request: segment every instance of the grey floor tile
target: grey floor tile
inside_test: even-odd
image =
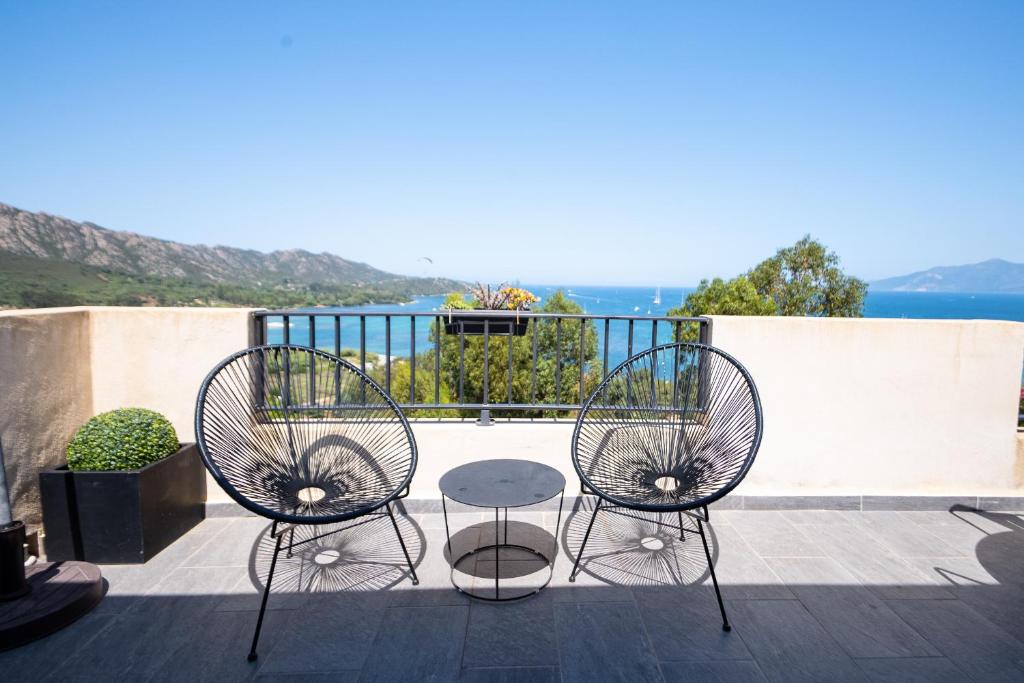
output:
[[[285,589],[272,595],[257,664],[245,662],[260,595],[242,558],[251,548],[261,520],[250,518],[230,536],[237,519],[208,520],[144,565],[104,565],[109,591],[100,607],[67,629],[19,650],[0,654],[0,678],[11,672],[26,680],[147,680],[155,678],[215,680],[353,680],[364,672],[370,680],[407,679],[417,665],[438,680],[540,681],[583,678],[704,680],[862,680],[869,675],[874,680],[1024,680],[1024,524],[1019,516],[966,510],[867,514],[808,510],[770,512],[719,511],[710,538],[734,631],[724,639],[699,536],[655,538],[657,525],[643,523],[613,527],[626,561],[597,563],[574,584],[566,582],[574,557],[560,547],[551,586],[523,603],[496,606],[473,603],[450,587],[442,517],[426,515],[419,587],[403,579],[386,590],[350,590],[352,581],[325,580],[305,596]],[[754,540],[770,556],[764,560],[744,538],[776,516],[785,521],[783,537]],[[776,557],[799,547],[788,531],[793,529],[824,554],[808,557]],[[364,586],[376,585],[368,570],[352,566],[341,572]],[[527,516],[509,515],[512,523],[553,523],[553,511]],[[467,548],[480,541],[480,531],[459,537]],[[915,557],[945,545],[947,557]]]
[[[1004,516],[963,510],[956,511],[924,512],[906,512],[900,513],[904,518],[940,537],[943,541],[965,555],[973,555],[981,542],[990,536],[1011,530]]]
[[[874,683],[961,683],[966,680],[966,675],[949,660],[942,657],[930,657],[926,658],[904,658],[862,659],[857,662]]]
[[[560,671],[555,667],[495,667],[493,668],[468,668],[463,670],[460,680],[465,683],[555,683],[560,681]]]
[[[1020,642],[1024,643],[1024,591],[1019,585],[975,585],[958,587],[955,591],[961,602],[969,606],[977,613],[990,622],[1001,628]]]
[[[404,680],[413,674],[419,681],[455,681],[460,675],[469,608],[464,606],[442,606],[438,607],[389,608],[374,642],[361,676],[360,681],[387,681]]]
[[[959,587],[997,586],[1001,583],[994,577],[976,557],[956,557],[952,558],[907,558],[903,561],[923,574],[945,584],[956,594]]]
[[[353,683],[358,680],[359,672],[343,671],[345,672],[310,672],[298,674],[294,673],[277,673],[259,674],[253,679],[259,683]]]
[[[861,524],[848,525],[806,525],[798,527],[801,532],[815,540],[828,556],[836,560],[863,584],[883,599],[951,599],[955,596],[946,589],[946,583],[937,577],[926,575],[914,568],[874,538]]]
[[[899,600],[889,602],[890,607],[923,636],[940,652],[973,677],[980,680],[1024,680],[1024,645],[974,610],[958,600]]]
[[[733,602],[730,606],[734,631],[739,632],[766,677],[773,681],[867,680],[866,676],[801,603],[795,600],[744,600]]]
[[[563,681],[659,681],[663,679],[656,663],[655,653],[646,635],[642,621],[635,605],[631,603],[603,603],[569,604],[560,603],[555,606],[555,618]]]
[[[221,566],[246,567],[252,562],[254,549],[261,535],[271,527],[271,521],[258,517],[236,518],[209,543],[200,548],[187,557],[182,566],[191,567],[217,567]]]
[[[78,675],[84,672],[100,672],[110,677],[148,677],[157,673],[175,650],[189,642],[198,627],[212,611],[215,601],[212,597],[226,593],[237,581],[237,571],[232,568],[183,569],[174,571],[157,584],[151,592],[122,613],[84,648],[65,660],[63,665],[56,673],[57,678]]]
[[[536,666],[558,666],[558,655],[555,637],[553,601],[549,593],[542,593],[534,597],[519,601],[502,604],[475,602],[471,605],[462,664],[466,667]]]
[[[132,565],[101,565],[101,572],[109,584],[107,596],[111,598],[129,598],[144,595],[150,592],[159,581],[184,564],[189,557],[203,548],[215,543],[234,520],[205,520],[144,564]],[[104,605],[104,609],[129,604],[130,600],[104,601],[112,604]]]
[[[670,683],[745,683],[762,681],[766,680],[756,662],[747,661],[684,662],[661,662],[661,669],[666,681]]]
[[[721,629],[722,621],[715,593],[711,587],[645,588],[634,589],[634,597],[659,661],[695,661],[741,659],[750,659],[751,656],[738,632],[726,632]]]
[[[897,657],[934,656],[939,654],[929,643],[910,627],[879,598],[870,591],[858,584],[855,578],[832,558],[767,558],[767,562],[786,583],[805,607],[851,657]]]
[[[290,619],[289,627],[270,648],[261,647],[261,673],[286,672],[290,673],[313,672],[360,671],[366,662],[386,612],[384,596],[326,595],[310,600],[306,608],[298,612],[276,612],[275,616]]]
[[[725,599],[793,599],[793,595],[782,581],[732,526],[716,527],[712,546],[716,572]],[[711,585],[710,574],[706,574],[705,585]]]
[[[254,585],[252,577],[246,572],[240,572],[241,575],[229,594],[224,596],[217,601],[215,611],[221,612],[244,611],[258,611],[262,601],[263,587],[262,583]],[[267,610],[289,610],[300,609],[306,606],[311,597],[309,593],[275,589],[273,582],[267,604]]]
[[[795,526],[810,524],[844,524],[855,523],[855,518],[849,513],[833,510],[788,510],[782,512],[782,517]]]
[[[55,672],[65,658],[71,657],[84,648],[115,620],[115,614],[99,614],[94,610],[64,629],[16,649],[0,652],[0,671],[5,681],[41,681]]]
[[[970,550],[955,547],[947,543],[931,530],[907,518],[898,512],[863,512],[856,519],[880,542],[898,556],[904,558],[933,558],[962,557],[968,554]]]
[[[694,532],[686,531],[684,540],[680,539],[677,515],[658,515],[642,513],[629,517],[615,512],[601,512],[595,522],[580,562],[580,578],[587,576],[609,586],[663,585],[683,585],[698,582],[705,575],[707,566],[699,536]],[[569,521],[565,535],[567,575],[579,551],[590,518],[588,514],[574,515]]]
[[[251,680],[263,661],[251,662],[247,660],[256,621],[254,613],[243,619],[232,613],[212,613],[193,625],[191,636],[171,652],[162,665],[149,680],[171,683],[184,680],[195,681],[239,682]],[[259,643],[259,653],[264,657],[291,628],[293,614],[268,613],[264,621]]]
[[[738,515],[732,520],[732,525],[755,552],[762,557],[817,557],[824,556],[824,552],[818,547],[813,537],[802,534],[789,522],[782,511],[744,511],[743,515]]]

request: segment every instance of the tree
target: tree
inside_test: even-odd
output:
[[[496,406],[496,415],[501,415],[500,404],[509,400],[509,355],[511,343],[512,386],[511,399],[513,403],[571,404],[579,401],[580,377],[583,373],[584,399],[598,384],[600,368],[593,362],[597,356],[597,332],[592,322],[584,320],[563,319],[559,324],[553,319],[534,318],[525,336],[491,335],[487,346],[488,362],[488,402]],[[460,383],[460,367],[464,369],[461,402],[483,402],[483,336],[466,335],[464,349],[460,348],[459,335],[450,335],[435,326],[431,331],[431,340],[441,340],[440,375],[443,391],[449,391],[447,400],[442,396],[442,402],[453,402],[459,399]],[[559,291],[548,298],[538,310],[547,313],[582,314],[582,308]],[[417,355],[417,394],[421,383],[420,372],[427,374],[429,383],[422,383],[432,388],[433,355],[431,351]],[[554,411],[516,412],[516,416],[538,417],[554,415]],[[534,354],[533,338],[536,328],[536,379],[532,371]],[[399,390],[409,391],[407,377],[403,377]],[[462,416],[473,416],[475,411],[459,411]],[[392,387],[396,386],[393,374]]]
[[[808,235],[790,247],[781,249],[746,273],[728,281],[717,278],[710,282],[703,280],[695,291],[689,294],[683,306],[669,311],[670,315],[696,316],[708,314],[861,317],[867,286],[862,280],[845,274],[839,267],[839,256]]]
[[[775,303],[769,298],[760,294],[749,279],[743,274],[726,282],[719,278],[710,281],[702,279],[696,291],[688,294],[684,306],[671,310],[669,315],[693,316],[713,314],[730,315],[759,315],[763,316],[776,315]]]
[[[844,274],[839,267],[839,257],[819,242],[807,235],[791,247],[780,249],[775,255],[755,267],[748,275],[758,292],[774,301],[778,315],[797,316],[858,317],[863,316],[863,302],[868,285],[860,279]]]

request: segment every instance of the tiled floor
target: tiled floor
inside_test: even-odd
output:
[[[280,560],[256,663],[245,661],[271,551],[266,521],[255,518],[209,519],[144,566],[104,566],[110,589],[100,607],[68,629],[21,649],[0,654],[0,679],[14,682],[46,679],[231,681],[235,680],[702,681],[1024,681],[1024,517],[1007,513],[921,512],[713,511],[710,538],[733,631],[723,632],[699,537],[648,521],[601,513],[584,557],[584,571],[573,585],[566,581],[590,514],[586,508],[562,519],[555,572],[550,586],[532,599],[497,605],[473,601],[450,588],[443,519],[439,514],[403,516],[400,523],[416,562],[421,585],[412,587],[386,516],[305,545],[291,557]],[[511,515],[510,540],[554,547],[555,512]],[[455,554],[494,535],[492,516],[460,511],[450,517]],[[493,586],[494,564],[489,554],[458,577],[484,591]],[[529,563],[504,563],[510,588],[545,576]],[[295,541],[311,535],[302,528]]]

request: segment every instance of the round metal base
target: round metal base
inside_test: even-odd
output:
[[[553,575],[554,561],[541,551],[524,545],[505,543],[500,543],[478,547],[463,554],[451,564],[450,580],[453,586],[460,592],[474,599],[490,602],[507,602],[524,599],[537,594],[549,584]],[[460,564],[469,558],[486,552],[495,553],[500,553],[502,549],[508,549],[525,551],[543,560],[547,566],[548,570],[547,578],[542,584],[532,589],[515,588],[511,589],[526,592],[510,596],[501,597],[500,575],[495,576],[493,588],[487,588],[494,591],[494,597],[460,586],[455,579],[455,571]],[[499,563],[496,562],[496,575],[499,571]],[[509,562],[514,560],[505,560]]]
[[[103,581],[99,568],[88,562],[67,561],[56,563],[39,563],[27,568],[26,574],[30,590],[26,596],[0,604],[0,650],[15,648],[59,630],[90,611],[100,602],[103,596]]]

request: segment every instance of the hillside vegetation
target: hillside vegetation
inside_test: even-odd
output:
[[[418,295],[439,293],[463,288],[459,282],[447,279],[413,278],[393,274],[331,254],[315,254],[299,250],[265,253],[234,248],[187,245],[126,232],[119,232],[42,213],[31,213],[0,203],[0,307],[37,307],[79,305],[230,305],[279,307],[399,302]]]

